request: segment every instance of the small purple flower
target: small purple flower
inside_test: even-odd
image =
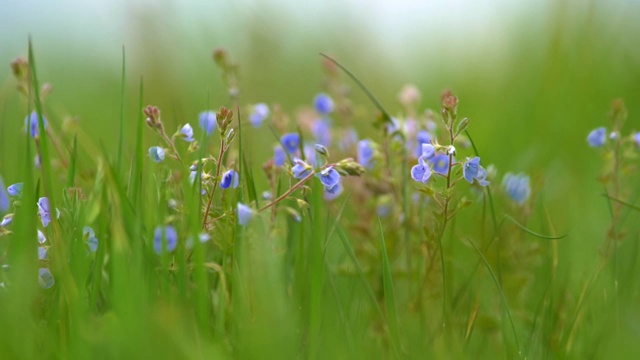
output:
[[[204,111],[206,112],[201,112],[199,115],[199,123],[201,128],[205,131],[207,135],[210,135],[215,129],[217,125],[217,120],[215,112],[211,111]]]
[[[39,230],[37,230],[37,240],[39,244],[42,244],[46,242],[47,240],[44,234]]]
[[[463,168],[463,175],[466,181],[472,184],[475,178],[480,186],[486,186],[490,183],[486,179],[487,173],[485,169],[480,165],[480,158],[476,156],[464,163]]]
[[[220,181],[220,186],[222,189],[226,189],[230,187],[237,188],[239,184],[239,176],[237,172],[233,169],[226,171],[222,176],[222,177]]]
[[[437,154],[428,161],[432,164],[433,170],[434,171],[441,174],[446,175],[447,175],[449,168],[449,156],[444,154]]]
[[[302,160],[298,158],[294,158],[293,163],[294,161],[294,165],[291,170],[292,170],[295,179],[302,179],[309,175],[312,171],[312,167],[308,164]]]
[[[2,213],[8,211],[10,207],[10,202],[9,195],[5,189],[5,186],[2,177],[0,177],[0,213]]]
[[[7,189],[8,194],[11,196],[20,196],[22,192],[23,188],[23,183],[16,183],[11,185],[7,188]]]
[[[169,252],[173,251],[177,246],[177,232],[173,226],[168,225],[166,226],[159,226],[155,228],[154,235],[154,245],[153,243],[154,250],[158,255],[162,254],[163,250],[167,250]]]
[[[51,214],[49,200],[47,197],[40,197],[37,203],[39,213],[41,220],[42,223],[44,227],[47,227],[51,221]]]
[[[95,237],[95,233],[93,229],[89,226],[85,226],[84,228],[83,226],[83,238],[85,242],[89,248],[90,251],[95,253],[97,250],[99,242],[97,238]]]
[[[323,196],[326,201],[331,201],[335,199],[343,192],[343,188],[341,183],[340,182],[334,186],[330,189],[329,189],[325,187],[324,195]]]
[[[590,132],[587,138],[587,142],[588,142],[590,147],[599,147],[603,146],[606,140],[606,128],[604,127],[600,127],[595,129]]]
[[[502,183],[505,190],[509,197],[520,205],[524,204],[529,197],[531,192],[530,185],[530,178],[524,174],[520,173],[515,175],[511,173],[507,173],[504,177]]]
[[[421,147],[422,149],[421,156],[425,158],[425,160],[431,160],[435,155],[435,148],[433,145],[429,144],[422,144]]]
[[[41,260],[47,260],[47,248],[43,246],[39,246],[41,247],[38,247],[38,259]]]
[[[331,97],[324,93],[320,93],[314,97],[314,107],[317,112],[322,115],[327,115],[333,112],[334,108],[334,103]]]
[[[300,145],[300,137],[298,133],[290,133],[283,135],[281,138],[281,142],[287,152],[291,154],[296,152],[299,149]]]
[[[259,127],[262,123],[269,115],[270,111],[269,112],[269,107],[264,103],[259,103],[255,105],[254,104],[253,111],[249,116],[251,122],[254,127]]]
[[[431,175],[431,169],[425,160],[425,156],[421,156],[418,160],[420,160],[418,164],[412,167],[411,172],[411,176],[413,180],[426,184],[429,179]]]
[[[637,146],[640,147],[640,132],[638,132],[634,134],[633,138]]]
[[[246,226],[252,218],[253,216],[253,210],[248,206],[239,202],[238,201],[237,208],[237,213],[238,223],[242,226]]]
[[[180,133],[180,137],[184,140],[188,142],[192,142],[196,140],[193,137],[193,129],[189,123],[187,123],[181,128]]]
[[[339,173],[332,167],[334,166],[329,166],[321,171],[320,173],[316,175],[324,186],[327,191],[331,191],[336,186],[340,183],[341,178]]]
[[[330,146],[331,141],[331,137],[330,126],[329,121],[325,119],[317,119],[312,126],[312,130],[317,143],[322,145],[326,147]]]
[[[39,134],[38,120],[39,118],[38,114],[35,110],[32,113],[25,118],[25,127],[29,133],[33,138],[37,137]],[[47,125],[47,121],[43,114],[42,118],[44,123],[44,127],[46,131]]]
[[[422,155],[423,151],[423,144],[430,144],[432,139],[432,138],[428,131],[422,130],[416,134],[416,142],[415,155],[416,157],[420,157]]]
[[[6,214],[0,222],[0,227],[5,227],[12,223],[13,219],[13,214]]]
[[[48,268],[40,268],[38,272],[39,278],[39,285],[45,289],[48,289],[52,287],[55,283],[55,281],[51,272]]]
[[[362,140],[358,142],[357,157],[358,162],[364,167],[368,169],[372,169],[374,165],[374,155],[375,153],[370,140]]]
[[[275,166],[280,166],[284,165],[286,159],[286,155],[282,147],[283,146],[277,145],[274,149],[274,162]]]
[[[165,158],[165,152],[163,148],[156,146],[154,146],[149,148],[149,155],[152,160],[157,163],[162,162]]]

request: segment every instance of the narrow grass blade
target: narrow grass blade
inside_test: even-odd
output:
[[[125,66],[126,62],[125,53],[125,49],[123,45],[122,52],[122,61],[121,84],[121,88],[120,121],[120,126],[119,128],[117,164],[116,167],[118,176],[122,176],[122,163],[124,136],[124,118],[125,96],[125,72],[126,68]]]
[[[601,195],[613,201],[623,205],[633,210],[640,211],[640,206],[634,205],[628,202],[611,196],[607,194],[603,194]]]
[[[388,328],[393,352],[396,358],[400,358],[400,343],[396,303],[391,270],[387,252],[385,240],[381,222],[378,216],[378,227],[380,235],[380,240],[382,259],[382,267],[383,285],[387,318],[387,326]]]
[[[561,239],[567,236],[569,234],[565,234],[558,236],[551,236],[540,234],[529,229],[515,220],[514,218],[510,216],[505,214],[504,218],[510,221],[527,233],[536,237],[543,239],[554,240]]]

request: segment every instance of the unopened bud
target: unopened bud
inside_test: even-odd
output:
[[[320,144],[315,144],[314,148],[317,153],[325,157],[328,157],[329,155],[328,151],[326,147]]]

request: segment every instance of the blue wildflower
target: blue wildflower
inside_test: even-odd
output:
[[[401,125],[398,119],[395,118],[391,118],[391,122],[386,124],[386,126],[388,134],[392,134],[396,132],[401,130]]]
[[[422,144],[422,149],[421,156],[425,158],[425,160],[431,160],[435,155],[435,147],[431,144]]]
[[[472,183],[475,178],[480,186],[486,186],[490,183],[486,179],[487,173],[485,169],[480,165],[480,157],[475,157],[464,163],[463,168],[463,175],[466,181]]]
[[[222,177],[220,181],[220,186],[222,189],[226,189],[230,187],[237,188],[239,184],[239,176],[237,172],[233,169],[226,171],[222,176]]]
[[[37,230],[37,237],[38,243],[42,244],[46,242],[47,240],[44,234],[39,230]]]
[[[321,171],[319,174],[315,174],[317,175],[327,191],[330,191],[336,186],[340,183],[340,174],[332,167],[334,166],[329,166]]]
[[[84,228],[83,226],[83,238],[88,247],[91,252],[96,252],[98,247],[99,242],[97,238],[95,237],[95,233],[93,229],[89,226],[85,226]]]
[[[326,201],[331,201],[338,197],[343,191],[343,188],[341,182],[338,182],[336,185],[329,189],[325,187],[324,194],[323,196]]]
[[[262,123],[268,116],[270,112],[268,107],[267,104],[263,103],[259,103],[255,105],[254,104],[253,111],[249,117],[251,122],[254,127],[259,127]]]
[[[52,287],[55,283],[55,281],[51,272],[48,268],[40,268],[38,272],[39,278],[39,285],[45,289],[48,289]]]
[[[281,138],[281,142],[284,147],[284,148],[289,154],[294,153],[299,149],[300,145],[300,137],[298,133],[290,133],[283,135]]]
[[[165,159],[165,152],[163,148],[156,146],[154,146],[149,148],[149,155],[151,159],[155,162],[159,163]]]
[[[177,232],[173,226],[168,225],[163,227],[161,226],[156,227],[154,233],[154,241],[153,246],[156,253],[160,255],[164,250],[171,252],[177,247]]]
[[[286,159],[286,155],[283,149],[280,145],[277,145],[274,149],[274,162],[275,166],[280,166],[284,165]]]
[[[33,138],[37,137],[39,135],[38,118],[38,114],[35,110],[32,113],[25,118],[25,127],[29,133]],[[42,119],[43,117],[44,125],[45,131],[47,127],[47,121],[43,114]]]
[[[524,174],[520,173],[515,175],[511,173],[506,173],[503,179],[502,185],[510,198],[516,202],[521,205],[529,198],[531,192],[530,185],[530,178]]]
[[[47,248],[43,246],[39,246],[41,247],[38,247],[38,259],[41,260],[47,260]]]
[[[422,130],[416,134],[416,141],[415,156],[419,158],[422,154],[423,150],[423,145],[426,144],[430,144],[432,139],[432,138],[428,131]]]
[[[370,140],[362,140],[358,142],[357,157],[358,162],[364,167],[368,169],[372,169],[374,165],[374,155],[375,153]]]
[[[312,126],[312,130],[317,143],[322,145],[326,147],[330,146],[331,141],[331,137],[330,126],[329,121],[325,119],[317,119]]]
[[[442,154],[437,154],[429,160],[433,168],[433,171],[444,175],[448,175],[447,174],[449,170],[449,163],[450,159],[448,155]]]
[[[640,132],[634,134],[633,138],[637,146],[640,147]]]
[[[37,203],[39,213],[41,220],[42,223],[44,227],[47,227],[51,221],[51,211],[49,201],[50,200],[46,197],[40,197]],[[57,213],[57,217],[59,217],[59,212],[56,208]]]
[[[318,113],[323,115],[327,115],[333,112],[334,108],[334,103],[331,97],[324,93],[320,93],[314,97],[314,108]]]
[[[20,196],[22,192],[23,188],[23,183],[16,183],[11,185],[7,188],[7,189],[8,194],[11,196]]]
[[[196,140],[193,137],[193,129],[189,123],[187,123],[181,128],[180,133],[180,137],[184,140],[188,142],[192,142]]]
[[[273,197],[271,192],[267,190],[266,190],[262,192],[262,199],[268,201],[272,199]]]
[[[13,214],[8,214],[3,217],[2,221],[0,221],[0,227],[5,227],[9,225],[13,220]]]
[[[603,146],[606,140],[606,128],[604,127],[600,127],[595,129],[590,132],[587,138],[587,141],[591,147],[599,147]]]
[[[1,176],[0,179],[0,213],[2,213],[8,211],[10,207],[10,201],[9,196],[5,188],[4,182],[3,181]]]
[[[253,210],[248,206],[239,202],[238,201],[237,208],[237,213],[238,223],[242,226],[246,226],[253,216]]]
[[[302,160],[298,158],[294,158],[293,163],[294,161],[294,165],[291,170],[292,170],[295,179],[302,179],[309,175],[312,171],[312,167],[308,164]]]
[[[199,123],[201,127],[205,131],[207,135],[210,135],[215,129],[217,125],[217,118],[215,112],[211,111],[204,111],[206,112],[201,112],[199,115]]]
[[[422,156],[417,160],[420,160],[418,164],[412,167],[411,172],[411,176],[413,180],[426,184],[429,179],[431,175],[431,169],[425,160],[426,160],[424,156]]]

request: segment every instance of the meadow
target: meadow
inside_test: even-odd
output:
[[[190,58],[164,52],[147,29],[143,48],[110,49],[116,68],[57,53],[34,37],[1,70],[0,105],[0,359],[133,358],[385,358],[630,358],[640,350],[639,224],[640,99],[640,52],[631,45],[640,33],[632,18],[594,4],[575,14],[576,7],[557,5],[545,18],[544,31],[535,34],[520,27],[509,35],[501,56],[471,52],[462,59],[433,51],[416,52],[400,69],[368,47],[354,54],[347,39],[327,51],[299,43],[294,53],[276,49],[278,41],[254,23],[250,51],[237,44],[194,47]],[[166,39],[177,47],[181,39]]]

